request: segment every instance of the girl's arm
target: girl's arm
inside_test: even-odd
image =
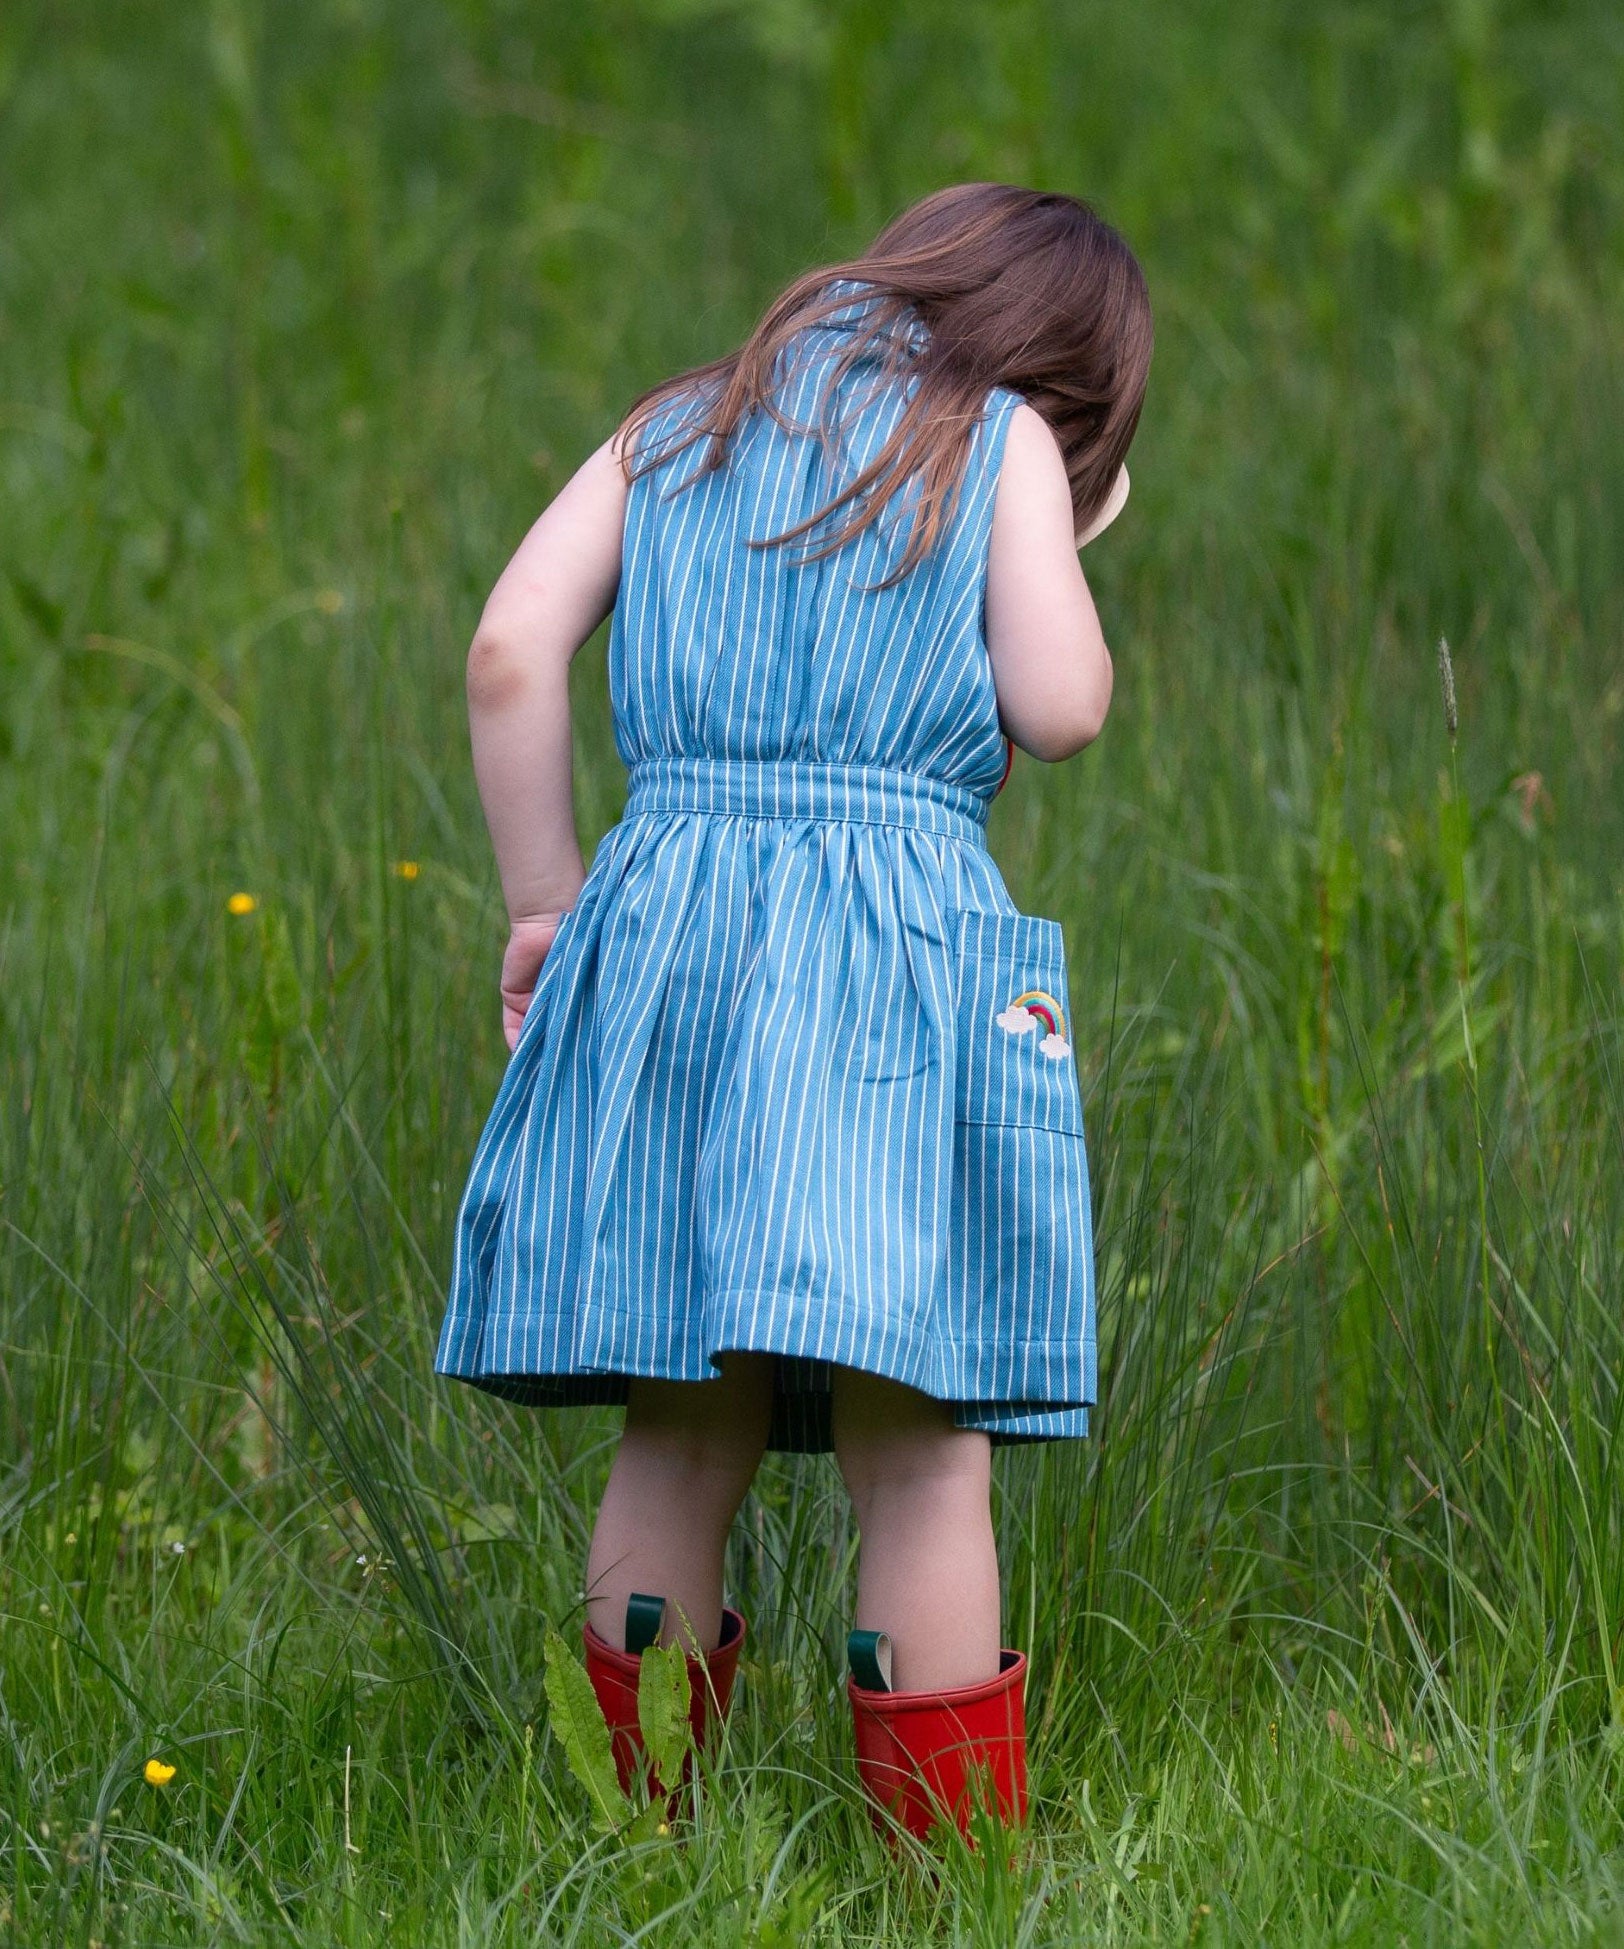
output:
[[[1114,669],[1077,551],[1113,517],[1111,501],[1081,539],[1074,532],[1070,488],[1061,451],[1048,425],[1031,406],[1016,407],[1007,435],[992,521],[986,588],[987,634],[1001,721],[1014,742],[1040,760],[1055,762],[1075,754],[1099,734],[1110,706]],[[1118,509],[1126,495],[1125,477],[1111,497]]]
[[[496,856],[511,931],[501,979],[506,1040],[512,1049],[543,961],[564,912],[571,906],[586,875],[574,822],[568,672],[571,659],[613,608],[619,582],[626,493],[617,434],[590,456],[529,530],[486,601],[467,659],[466,687],[476,782]]]

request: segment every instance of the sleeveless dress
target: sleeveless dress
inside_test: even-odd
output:
[[[806,541],[748,549],[819,509],[885,442],[910,385],[866,360],[825,393],[833,359],[872,299],[850,282],[851,298],[827,324],[800,333],[777,371],[779,408],[804,427],[838,416],[837,451],[758,410],[740,424],[726,466],[699,478],[704,439],[631,482],[608,656],[616,748],[629,771],[627,800],[554,939],[474,1157],[456,1221],[450,1292],[434,1370],[526,1404],[624,1403],[628,1376],[706,1381],[728,1349],[778,1355],[770,1446],[790,1451],[828,1448],[831,1363],[868,1369],[955,1404],[955,1421],[1001,1442],[1085,1435],[1096,1383],[1091,1201],[1063,931],[1058,920],[1017,910],[985,842],[985,820],[1007,764],[982,620],[993,495],[1016,393],[988,394],[950,525],[933,553],[889,590],[874,590],[906,545],[912,482],[863,533],[820,562],[799,564]],[[691,409],[692,397],[664,404],[641,436],[651,455]],[[901,327],[910,349],[926,342],[922,322]]]

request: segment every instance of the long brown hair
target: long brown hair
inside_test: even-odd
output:
[[[794,541],[852,503],[847,519],[806,561],[828,555],[875,520],[892,495],[916,474],[920,486],[907,550],[883,588],[904,575],[935,546],[954,508],[976,422],[993,385],[1017,391],[1047,420],[1064,454],[1078,530],[1103,506],[1138,425],[1152,351],[1152,321],[1143,272],[1123,238],[1086,203],[1069,195],[972,182],[937,191],[906,209],[854,260],[805,272],[780,293],[739,351],[668,379],[638,395],[627,415],[628,436],[669,400],[692,393],[702,409],[684,419],[685,436],[632,463],[630,436],[622,451],[628,481],[708,436],[709,452],[685,486],[725,464],[730,439],[743,417],[759,405],[790,431],[810,432],[788,420],[774,399],[776,362],[796,335],[850,305],[852,282],[870,287],[862,314],[830,373],[831,390],[854,364],[872,359],[884,377],[906,374],[918,381],[892,433],[873,461],[821,509],[781,535],[751,540],[757,548]]]

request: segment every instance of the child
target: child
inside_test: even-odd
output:
[[[1015,746],[1057,763],[1099,734],[1113,671],[1077,552],[1119,512],[1152,349],[1141,269],[1120,237],[1072,197],[973,183],[929,196],[894,220],[860,259],[794,280],[738,352],[648,391],[527,534],[488,600],[467,661],[474,762],[512,925],[500,979],[510,1060],[463,1193],[437,1371],[524,1403],[624,1403],[626,1416],[586,1563],[586,1660],[630,1777],[639,1653],[658,1637],[686,1644],[701,1738],[726,1706],[745,1623],[722,1599],[724,1542],[765,1449],[833,1450],[861,1527],[852,1677],[860,1775],[874,1802],[920,1833],[945,1807],[965,1826],[972,1774],[990,1779],[1005,1817],[1024,1815],[1024,1654],[1004,1649],[989,1493],[992,1444],[1084,1435],[1095,1386],[1092,1221],[1061,923],[1016,909],[984,840]],[[628,803],[584,872],[573,822],[567,664],[612,609],[608,670]]]

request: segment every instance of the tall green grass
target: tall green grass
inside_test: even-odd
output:
[[[21,1942],[1486,1943],[1624,1941],[1623,939],[1620,263],[1619,22],[1599,3],[1086,8],[630,1],[565,14],[507,5],[24,5],[0,20],[0,1935]],[[1018,904],[1066,923],[1096,1186],[1103,1342],[1094,1440],[999,1457],[1008,1640],[1030,1649],[1035,1846],[1025,1865],[949,1859],[940,1882],[900,1875],[871,1836],[851,1778],[840,1664],[855,1540],[827,1460],[775,1458],[745,1510],[729,1571],[752,1634],[728,1745],[687,1839],[602,1836],[545,1723],[543,1635],[575,1624],[582,1553],[616,1418],[515,1413],[429,1376],[457,1192],[504,1059],[494,999],[502,910],[467,759],[460,662],[482,595],[533,514],[641,385],[734,342],[795,268],[849,251],[909,196],[976,175],[1092,194],[1143,253],[1160,333],[1129,514],[1088,559],[1118,664],[1118,702],[1100,745],[1063,768],[1020,759],[990,836]],[[589,853],[623,795],[599,645],[576,660],[577,803]],[[1438,638],[1452,647],[1459,735],[1438,692]]]

